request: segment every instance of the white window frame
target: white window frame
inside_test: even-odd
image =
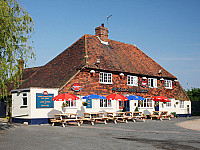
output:
[[[157,78],[148,78],[148,87],[153,88],[157,88]],[[153,83],[152,84],[152,82],[153,82]]]
[[[111,108],[112,106],[112,100],[104,99],[100,99],[100,108]],[[110,105],[109,106],[109,104],[110,104]]]
[[[138,77],[136,76],[127,75],[127,85],[130,86],[138,86]]]
[[[99,76],[99,80],[101,84],[112,84],[112,73],[110,73],[100,72]]]
[[[172,89],[172,80],[165,80],[165,88],[168,89]]]
[[[166,108],[171,108],[172,107],[172,103],[170,102],[166,102]]]
[[[141,100],[142,102],[142,106],[138,104],[138,107],[141,108],[153,108],[153,100],[152,102],[151,98],[145,98],[145,100]],[[139,101],[138,100],[138,102],[139,102]]]
[[[76,104],[76,100],[70,100],[65,102],[69,105],[66,107],[72,108],[76,108],[77,107]]]
[[[179,107],[181,108],[185,108],[184,104],[185,106],[185,104],[183,100],[179,100],[179,105],[180,103]]]
[[[22,106],[29,106],[28,105],[28,93],[22,93]],[[26,105],[24,104],[24,100],[26,97],[26,102],[27,104]],[[25,94],[27,95],[24,95]]]

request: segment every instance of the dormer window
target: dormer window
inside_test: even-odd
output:
[[[148,78],[148,87],[153,88],[157,88],[157,79],[155,78]]]
[[[165,80],[165,88],[168,89],[172,89],[172,80]]]
[[[130,86],[138,86],[138,78],[139,77],[135,76],[128,75],[127,78],[127,85]]]
[[[112,84],[112,73],[110,73],[100,72],[100,83],[105,84]]]

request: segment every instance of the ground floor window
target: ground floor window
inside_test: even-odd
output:
[[[166,107],[171,107],[171,102],[166,102]]]
[[[139,100],[138,103],[138,107],[143,108],[147,108],[152,107],[152,100],[149,98],[144,99],[146,100]]]
[[[66,101],[67,107],[76,107],[76,100],[68,100],[70,101]]]
[[[27,106],[28,105],[27,100],[27,93],[23,93],[22,96],[22,106]]]
[[[112,107],[111,102],[111,100],[105,99],[100,99],[100,107]]]
[[[184,101],[180,100],[180,108],[184,108]]]

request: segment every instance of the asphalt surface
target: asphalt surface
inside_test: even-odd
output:
[[[95,124],[93,127],[89,124],[84,124],[79,127],[75,125],[69,125],[65,128],[58,126],[53,127],[49,125],[28,125],[28,126],[19,124],[7,125],[0,125],[0,150],[47,150],[56,150],[54,149],[63,150],[127,150],[168,150],[200,150],[200,131],[188,129],[178,126],[178,124],[187,121],[193,121],[200,118],[200,117],[193,117],[189,118],[172,118],[172,120],[165,120],[161,121],[151,120],[146,120],[146,122],[134,122],[113,124],[114,123],[109,123],[106,125],[101,123]]]

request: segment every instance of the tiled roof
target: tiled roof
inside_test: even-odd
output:
[[[134,45],[124,43],[108,39],[109,45],[102,44],[98,37],[94,35],[84,35],[72,45],[48,63],[45,65],[34,70],[32,70],[33,73],[30,77],[31,71],[23,74],[30,76],[29,78],[23,77],[27,79],[19,88],[38,87],[55,88],[59,88],[65,84],[77,71],[77,70],[86,66],[89,68],[97,68],[95,64],[98,58],[100,58],[100,68],[99,69],[113,71],[143,75],[150,76],[154,76],[161,77],[158,73],[159,70],[162,69],[162,77],[171,78],[177,78],[171,74],[163,68]],[[88,63],[86,63],[86,55],[88,55]]]
[[[109,44],[110,45],[107,45],[101,44],[100,40],[95,36],[91,35],[87,35],[87,47],[89,59],[89,67],[93,68],[97,67],[93,64],[96,62],[96,57],[99,57],[101,62],[100,65],[100,69],[113,71],[124,72],[143,75],[161,77],[158,73],[160,69],[161,70],[162,68],[162,77],[177,78],[171,74],[152,59],[144,53],[134,45],[124,43],[112,40],[108,40]]]

